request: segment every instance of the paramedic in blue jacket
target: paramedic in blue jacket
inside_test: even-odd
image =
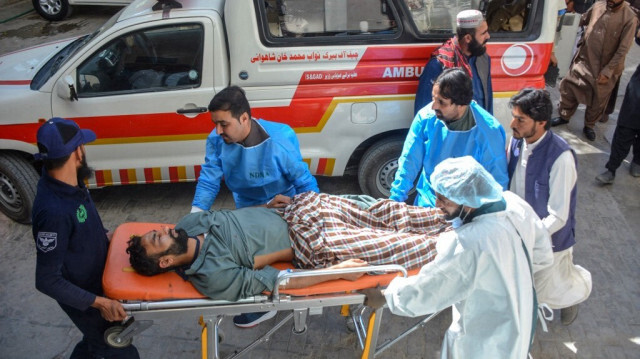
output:
[[[205,162],[202,166],[192,206],[192,213],[210,209],[220,189],[220,181],[224,178],[226,186],[231,190],[237,208],[266,205],[277,208],[286,206],[294,195],[309,191],[319,192],[316,180],[311,174],[307,164],[303,162],[296,134],[289,125],[252,118],[249,103],[243,90],[237,86],[229,86],[215,95],[208,107],[215,128],[207,138]],[[275,316],[276,311],[247,313],[234,317],[233,321],[236,326],[244,328],[252,327]]]
[[[91,175],[91,169],[87,166],[84,144],[94,141],[96,136],[93,131],[79,128],[75,122],[60,118],[52,118],[41,126],[37,133],[37,143],[39,151],[34,158],[42,160],[43,168],[42,176],[38,183],[32,214],[33,234],[37,250],[36,277],[36,288],[43,293],[54,298],[84,336],[74,349],[70,358],[139,358],[137,349],[132,346],[118,349],[108,346],[103,340],[105,330],[125,318],[126,314],[121,304],[117,301],[103,297],[102,278],[108,247],[107,234],[84,182]]]
[[[398,162],[399,166],[392,184],[390,199],[397,201],[405,201],[417,178],[415,205],[430,207],[435,207],[436,198],[429,179],[436,165],[448,158],[470,155],[485,168],[505,190],[508,184],[505,131],[498,121],[472,99],[473,94],[471,77],[463,70],[458,68],[445,69],[434,83],[432,93],[433,101],[416,114],[406,138],[402,152]]]
[[[215,128],[207,138],[205,162],[202,166],[191,211],[209,210],[219,192],[221,180],[224,178],[226,186],[232,191],[237,208],[260,205],[264,205],[270,202],[271,206],[283,206],[287,203],[274,203],[276,195],[281,194],[278,198],[292,197],[296,194],[308,191],[319,191],[316,180],[311,174],[307,165],[302,159],[297,138],[293,130],[288,125],[252,118],[249,103],[243,90],[236,86],[231,86],[216,94],[208,106]]]

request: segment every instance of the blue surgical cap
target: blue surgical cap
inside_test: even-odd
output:
[[[463,157],[446,159],[437,165],[430,177],[431,184],[435,192],[458,204],[473,208],[479,208],[484,204],[498,201],[503,198],[502,192],[502,187],[498,184],[490,173],[486,170],[471,156],[465,156]]]

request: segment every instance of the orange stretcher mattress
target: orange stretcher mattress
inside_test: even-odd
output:
[[[174,227],[172,224],[130,222],[120,225],[115,231],[110,243],[103,279],[103,287],[105,295],[113,299],[124,300],[153,301],[176,299],[197,299],[206,297],[197,291],[190,282],[183,280],[177,273],[169,272],[150,277],[137,274],[130,266],[128,255],[126,252],[127,242],[133,234],[141,235],[151,230],[158,230],[165,226]],[[296,296],[302,296],[346,292],[386,285],[399,274],[395,273],[372,275],[366,274],[356,281],[338,280],[329,281],[301,289],[282,290],[279,292]],[[294,267],[289,263],[282,262],[272,265],[281,270]],[[410,275],[415,274],[420,270],[409,271]]]

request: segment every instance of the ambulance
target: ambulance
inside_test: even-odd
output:
[[[165,1],[137,0],[121,10],[94,33],[77,38],[54,42],[0,56],[0,209],[16,221],[28,223],[40,169],[33,164],[38,126],[51,117],[64,117],[96,132],[97,140],[86,147],[89,162],[96,170],[89,187],[193,181],[197,180],[204,157],[206,136],[214,129],[206,106],[217,92],[230,85],[242,86],[249,98],[253,117],[289,124],[297,133],[303,157],[313,174],[323,176],[357,175],[362,191],[376,197],[387,197],[395,174],[398,157],[413,116],[413,104],[419,76],[432,51],[453,35],[456,14],[463,9],[481,9],[494,29],[487,50],[491,58],[495,114],[508,130],[508,98],[527,85],[541,89],[553,45],[557,16],[556,3],[543,0],[283,0],[183,0]]]

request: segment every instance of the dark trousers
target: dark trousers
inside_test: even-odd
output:
[[[632,162],[640,165],[640,129],[635,129],[618,125],[615,130],[612,141],[610,158],[605,167],[614,174],[628,154],[631,146],[633,146],[633,157]]]
[[[90,308],[85,311],[81,311],[65,305],[60,304],[61,307],[69,317],[78,329],[82,332],[83,336],[82,340],[76,345],[70,357],[72,359],[139,359],[139,354],[137,350],[133,345],[123,348],[114,348],[109,346],[104,340],[104,333],[106,329],[114,325],[118,325],[118,322],[109,322],[103,319],[98,309]]]

